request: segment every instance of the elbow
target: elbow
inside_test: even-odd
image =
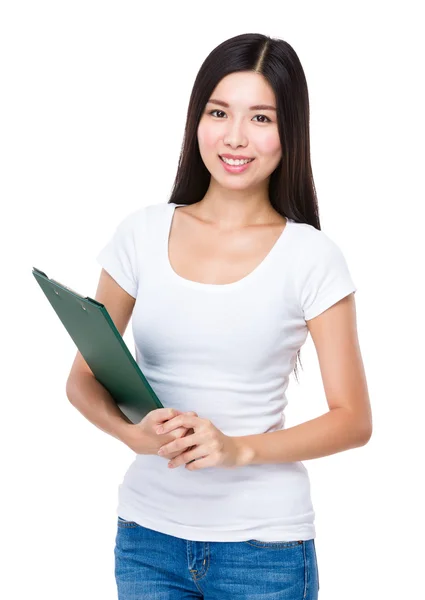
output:
[[[371,424],[368,425],[368,426],[361,429],[360,432],[359,437],[360,445],[363,446],[367,444],[370,440],[372,436],[373,429]]]
[[[66,395],[70,403],[72,404],[73,402],[72,397],[73,399],[73,389],[72,382],[71,378],[68,378],[66,385],[65,392],[66,390]]]
[[[356,441],[358,446],[362,446],[367,444],[370,440],[373,433],[372,418],[369,410],[367,414],[356,414],[351,410],[349,410],[348,425],[352,433],[352,438]]]

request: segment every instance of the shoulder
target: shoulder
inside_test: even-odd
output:
[[[333,280],[351,280],[348,264],[344,253],[341,247],[330,235],[308,224],[291,222],[293,229],[291,253],[294,280],[300,289],[309,287]]]
[[[303,260],[315,262],[327,257],[337,254],[341,252],[339,245],[326,233],[322,230],[317,229],[312,225],[305,223],[299,223],[291,220],[290,224],[293,234],[291,240],[294,247],[294,252]]]
[[[157,203],[144,206],[134,210],[129,213],[122,218],[118,225],[118,229],[124,232],[132,231],[138,231],[149,223],[153,223],[157,220],[162,218],[170,208],[170,204],[166,203]]]
[[[310,225],[295,223],[292,230],[298,233],[292,236],[294,243],[291,249],[293,257],[293,275],[299,303],[305,321],[312,319],[344,297],[357,290],[345,257],[339,245],[327,234]]]

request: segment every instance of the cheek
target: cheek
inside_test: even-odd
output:
[[[274,132],[264,136],[259,143],[259,149],[264,156],[274,157],[280,157],[281,151],[281,146],[279,137],[277,133]]]
[[[198,143],[200,147],[207,151],[214,148],[217,143],[217,133],[214,133],[214,129],[209,127],[205,124],[201,124],[198,128]]]

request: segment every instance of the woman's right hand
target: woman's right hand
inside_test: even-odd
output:
[[[184,413],[174,408],[163,408],[151,410],[139,423],[129,425],[129,435],[126,442],[129,448],[138,454],[157,454],[160,447],[174,440],[193,433],[193,428],[180,427],[166,434],[157,434],[156,429],[162,424],[180,414],[188,414],[194,416],[198,416],[196,412],[192,411]],[[167,461],[179,455],[182,452],[177,452],[167,456]]]

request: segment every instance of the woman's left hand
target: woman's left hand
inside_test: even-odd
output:
[[[243,465],[241,448],[235,438],[227,436],[214,426],[209,420],[184,413],[169,420],[156,431],[162,434],[167,433],[179,427],[193,428],[194,433],[175,440],[163,446],[158,453],[162,457],[166,458],[178,451],[182,452],[167,465],[171,468],[183,465],[189,470],[195,470],[210,467],[232,468]]]

